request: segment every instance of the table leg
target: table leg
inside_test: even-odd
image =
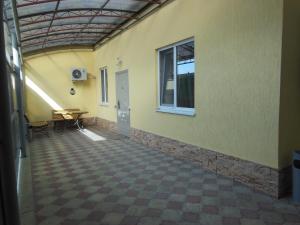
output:
[[[83,125],[80,125],[79,119],[76,119],[75,123],[74,124],[75,126],[76,124],[79,130],[80,130],[84,128]]]

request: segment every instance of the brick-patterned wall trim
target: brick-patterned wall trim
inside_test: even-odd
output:
[[[117,131],[117,126],[116,122],[110,121],[97,117],[96,120],[97,121],[96,124],[98,127],[114,131]]]
[[[155,134],[132,128],[130,138],[135,141],[143,144],[151,148],[159,150],[174,157],[191,161],[197,164],[201,167],[227,177],[229,177],[250,187],[257,191],[263,192],[276,198],[279,198],[287,194],[291,188],[291,171],[290,167],[278,170],[252,162],[240,159],[236,157],[230,156],[210,150],[189,144],[184,143],[176,140],[160,136]],[[117,131],[117,127],[115,122],[108,121],[103,119],[97,118],[97,126],[107,129]]]
[[[93,126],[97,125],[97,117],[84,117],[83,119],[82,117],[83,125],[86,126]]]

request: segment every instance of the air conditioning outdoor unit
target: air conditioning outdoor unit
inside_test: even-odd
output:
[[[80,81],[87,80],[87,70],[84,68],[72,68],[71,71],[71,77],[72,81]]]

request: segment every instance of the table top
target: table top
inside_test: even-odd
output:
[[[60,115],[66,120],[78,120],[81,115],[89,113],[87,111],[83,111],[77,110],[79,111],[69,110],[71,111],[67,110],[58,110],[53,113],[56,115]]]
[[[54,112],[54,114],[61,115],[62,115],[69,114],[67,115],[76,114],[86,114],[89,112],[85,111],[70,111],[62,110],[58,110]]]

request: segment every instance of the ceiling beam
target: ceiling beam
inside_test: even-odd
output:
[[[24,57],[28,57],[39,54],[47,53],[53,51],[60,51],[73,49],[80,50],[88,50],[93,51],[93,47],[92,44],[72,44],[74,45],[68,44],[60,44],[58,45],[46,47],[43,49],[37,49],[26,51],[26,48],[24,51]]]
[[[155,4],[161,4],[161,0],[132,0],[134,1],[141,2],[145,2]]]
[[[130,19],[134,19],[134,16],[130,14],[124,13],[117,11],[111,11],[101,10],[99,14],[99,12],[83,11],[78,11],[77,13],[73,11],[67,12],[63,15],[54,17],[54,20],[75,19],[73,18],[89,18],[97,14],[95,17],[108,17],[117,18]],[[28,18],[20,20],[19,19],[21,27],[22,26],[26,26],[39,23],[46,22],[50,22],[52,18],[50,14],[45,14],[47,15],[41,15],[36,18]]]
[[[102,8],[76,8],[62,9],[58,9],[47,11],[39,12],[28,14],[27,14],[17,17],[21,20],[27,18],[44,15],[56,13],[59,14],[57,13],[75,12],[81,12],[79,11],[88,12],[94,12],[96,13],[100,11],[98,10],[101,10],[109,12],[120,12],[132,14],[137,12],[136,11],[128,10],[117,9],[107,8],[105,9],[101,7]],[[8,20],[11,20],[13,18],[8,18]],[[57,1],[60,2],[61,0]]]
[[[86,30],[87,29],[109,29],[107,30],[115,29],[118,24],[114,23],[90,23],[88,28],[87,26]],[[55,25],[53,23],[52,28],[70,27],[74,27],[79,26],[77,27],[84,26],[85,26],[86,23],[67,23],[63,24],[59,24]],[[48,27],[49,26],[43,26],[45,27],[39,26],[41,27],[37,27],[26,29],[22,29],[20,34],[32,31],[44,29]],[[73,28],[76,29],[80,29],[78,28]]]
[[[54,11],[53,14],[51,21],[48,28],[46,36],[48,37],[49,32],[53,23],[55,17],[59,6],[61,0],[57,0],[56,6]],[[45,43],[46,43],[47,39],[47,37],[44,41],[43,47]]]
[[[16,31],[16,34],[17,44],[19,48],[21,45],[21,39],[20,26],[18,17],[18,13],[16,5],[16,0],[10,0],[11,5],[12,9],[13,21]],[[21,54],[20,59],[21,57],[21,61],[23,61],[22,56]],[[22,52],[22,49],[19,50]]]
[[[24,3],[17,4],[17,8],[19,8],[29,6],[37,5],[45,3],[57,2],[57,0],[38,0],[40,1],[35,0],[32,0],[28,1]],[[64,0],[60,0],[62,1]]]
[[[62,37],[58,38],[50,39],[47,44],[57,41],[66,42],[70,42],[70,41],[72,37]],[[43,48],[42,43],[43,45],[44,41],[39,41],[35,42],[32,42],[31,44],[31,42],[24,44],[24,42],[22,42],[22,47],[26,47],[30,46],[41,45],[41,48]],[[80,41],[83,40],[87,41],[91,41],[91,42],[95,41],[95,37],[85,36],[79,37],[79,40],[76,41]]]
[[[104,44],[116,36],[120,35],[121,33],[127,31],[125,30],[129,29],[136,24],[142,20],[148,17],[158,10],[162,7],[176,0],[160,0],[158,5],[148,4],[138,12],[135,16],[135,21],[129,20],[122,23],[118,26],[116,30],[111,32],[111,34],[107,35],[96,42],[94,46],[94,49],[96,49]]]
[[[109,2],[111,0],[106,0],[100,7],[98,13],[91,17],[86,25],[82,28],[80,32],[82,32],[91,22],[92,24],[92,22],[98,14],[99,12],[100,14],[101,10],[103,10]],[[78,35],[74,38],[74,42],[75,41]]]
[[[137,16],[148,9],[148,8],[153,4],[149,3],[147,4],[141,9],[132,16],[135,18],[137,18]],[[103,37],[97,41],[96,45],[101,42],[101,41],[105,39],[111,35],[116,31],[114,30],[111,31],[111,32]],[[119,25],[118,25],[117,29],[121,29],[124,25],[130,21],[131,20],[125,20],[124,22]]]
[[[17,8],[21,8],[23,7],[37,5],[41,4],[45,4],[53,2],[55,2],[58,0],[28,0],[27,2],[23,3],[17,4]],[[141,2],[145,2],[155,4],[160,4],[161,1],[159,0],[132,0],[134,1]],[[64,0],[60,0],[62,1]]]
[[[104,34],[104,35],[108,33],[102,32],[79,32],[81,33],[77,32],[63,32],[55,33],[51,33],[43,32],[45,33],[40,33],[40,35],[34,36],[31,35],[31,37],[28,36],[28,37],[22,39],[22,42],[24,42],[36,39],[48,37],[54,36],[67,35],[73,35],[72,39],[73,38],[75,37],[73,36],[80,34],[78,35],[82,34]],[[96,35],[94,36],[97,37]]]
[[[102,9],[98,8],[93,8],[57,9],[58,12],[54,18],[51,16],[52,11],[31,14],[29,15],[25,15],[20,19],[20,23],[22,30],[23,39],[25,39],[25,44],[23,41],[22,46],[27,48],[27,53],[29,47],[29,52],[35,51],[37,49],[48,49],[50,45],[55,45],[59,44],[59,47],[71,44],[73,46],[82,43],[94,48],[103,44],[109,40],[135,24],[147,16],[150,15],[166,3],[174,0],[131,0],[131,2],[141,2],[139,11],[111,9],[105,9],[106,4]],[[93,22],[96,17],[99,18],[99,23],[101,17],[106,17],[119,18],[116,23],[106,23],[102,24]],[[26,0],[29,2],[23,4],[28,4],[35,5],[52,2],[57,2],[57,0]],[[52,22],[51,27],[48,32],[48,42],[44,44],[43,40],[45,35],[41,35],[46,31],[47,27],[42,26]],[[97,34],[92,36],[87,29],[95,29],[94,31],[90,30],[90,32],[97,32],[97,29],[105,29],[109,31],[100,33],[101,37],[96,38]],[[75,18],[87,18],[89,19],[81,20],[77,19],[77,23]],[[55,23],[56,20],[60,20],[62,24]],[[36,38],[29,35],[38,35]],[[27,26],[28,25],[40,24],[41,25]],[[78,33],[84,33],[80,37]],[[29,31],[36,31],[30,34]],[[29,33],[24,37],[24,36],[27,31]],[[42,29],[38,33],[37,29]],[[72,34],[75,33],[75,39]],[[103,3],[109,2],[108,0]]]
[[[79,33],[80,31],[80,29],[72,28],[64,28],[66,29],[50,30],[52,31],[48,34],[59,34],[68,32],[71,33]],[[28,38],[38,36],[47,34],[47,32],[45,31],[43,32],[30,33],[26,35],[23,35],[22,37],[22,41],[23,41]],[[82,32],[87,33],[93,33],[102,34],[106,34],[109,32],[95,31],[90,31],[86,30],[88,31],[82,31],[81,34]]]

